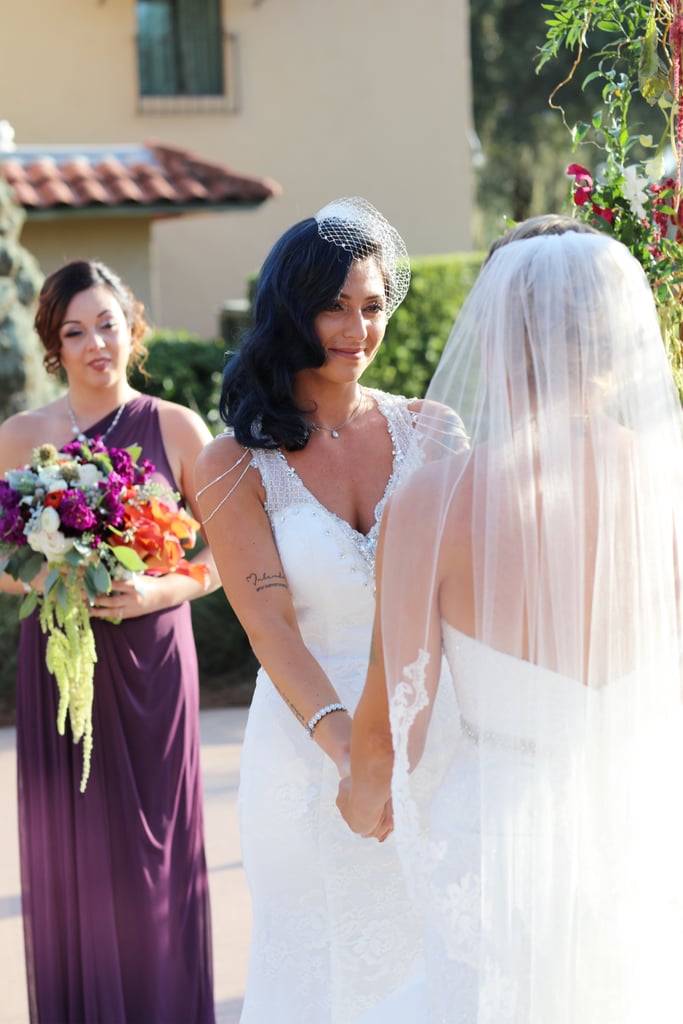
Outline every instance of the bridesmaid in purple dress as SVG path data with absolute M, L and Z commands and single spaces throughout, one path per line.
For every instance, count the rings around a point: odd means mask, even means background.
M 97 599 L 92 611 L 98 661 L 95 668 L 92 767 L 86 791 L 80 794 L 82 748 L 56 732 L 57 686 L 45 665 L 45 641 L 35 613 L 22 623 L 17 684 L 17 733 L 19 824 L 25 944 L 31 1022 L 57 1024 L 214 1024 L 210 912 L 204 847 L 198 723 L 198 672 L 188 601 L 208 591 L 188 576 L 175 575 L 114 582 L 112 593 Z M 81 435 L 100 436 L 107 446 L 141 445 L 143 456 L 156 466 L 156 477 L 180 493 L 196 516 L 192 479 L 194 460 L 211 435 L 199 416 L 184 407 L 141 395 L 129 386 L 126 368 L 144 356 L 142 307 L 107 266 L 75 260 L 48 277 L 42 291 L 35 325 L 46 350 L 45 365 L 52 372 L 65 371 L 68 393 L 40 409 L 13 415 L 0 428 L 0 472 L 29 461 L 34 447 L 49 440 L 58 447 Z M 197 558 L 210 566 L 210 590 L 218 585 L 212 558 L 205 548 Z M 4 591 L 19 591 L 22 585 L 3 574 L 0 585 Z M 41 589 L 40 575 L 31 584 Z M 120 625 L 105 620 L 120 616 Z

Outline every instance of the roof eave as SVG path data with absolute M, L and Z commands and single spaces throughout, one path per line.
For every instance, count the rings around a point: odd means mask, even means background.
M 270 196 L 248 200 L 239 199 L 208 203 L 162 204 L 136 204 L 111 206 L 102 204 L 77 207 L 63 205 L 43 208 L 23 206 L 27 222 L 70 220 L 79 219 L 126 218 L 145 218 L 150 220 L 174 218 L 182 216 L 206 214 L 220 212 L 250 210 L 262 205 Z

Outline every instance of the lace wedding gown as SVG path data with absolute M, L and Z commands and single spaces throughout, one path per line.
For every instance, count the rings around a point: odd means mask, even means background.
M 406 738 L 416 710 L 425 703 L 423 662 L 411 666 L 393 696 L 391 712 L 398 747 L 393 791 L 397 843 L 423 917 L 425 960 L 417 977 L 362 1017 L 361 1024 L 639 1024 L 652 1020 L 674 1021 L 680 1014 L 681 895 L 657 881 L 678 876 L 671 857 L 647 823 L 659 821 L 671 794 L 660 787 L 668 769 L 674 794 L 681 776 L 681 761 L 664 767 L 658 755 L 658 741 L 668 748 L 674 729 L 680 733 L 680 716 L 654 718 L 636 770 L 628 760 L 633 748 L 627 746 L 615 761 L 623 776 L 624 804 L 617 808 L 597 802 L 592 814 L 587 811 L 586 786 L 598 797 L 605 767 L 589 736 L 608 713 L 615 726 L 612 740 L 627 734 L 635 673 L 597 689 L 489 647 L 441 621 L 446 665 L 435 700 L 426 753 L 415 771 L 407 771 Z M 672 849 L 681 849 L 679 826 L 674 825 Z M 635 820 L 644 828 L 637 834 L 630 828 Z
M 335 806 L 339 780 L 337 770 L 294 717 L 264 671 L 260 669 L 244 740 L 239 798 L 242 851 L 253 902 L 253 932 L 242 1024 L 352 1024 L 360 1013 L 401 985 L 420 953 L 420 933 L 403 880 L 393 837 L 381 844 L 351 834 Z M 412 416 L 404 399 L 373 392 L 393 442 L 393 471 L 369 535 L 359 533 L 318 503 L 279 451 L 254 451 L 252 461 L 261 474 L 267 498 L 266 507 L 305 642 L 323 668 L 352 714 L 364 685 L 374 610 L 374 556 L 381 515 L 387 499 L 410 460 L 407 455 L 413 436 Z

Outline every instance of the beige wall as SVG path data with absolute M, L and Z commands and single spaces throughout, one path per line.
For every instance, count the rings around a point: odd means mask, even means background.
M 137 111 L 134 0 L 33 0 L 3 9 L 2 36 L 11 35 L 0 65 L 0 116 L 14 124 L 18 143 L 134 143 L 153 136 L 194 149 L 244 172 L 276 178 L 285 194 L 259 208 L 155 222 L 152 228 L 156 298 L 153 314 L 161 325 L 189 328 L 207 336 L 217 331 L 217 312 L 223 300 L 244 296 L 246 275 L 257 269 L 276 237 L 289 225 L 339 195 L 361 194 L 372 200 L 401 231 L 412 254 L 470 249 L 472 178 L 469 146 L 470 110 L 467 0 L 346 0 L 342 6 L 325 0 L 224 0 L 224 27 L 237 37 L 237 110 L 231 114 L 143 115 Z M 130 278 L 131 255 L 117 269 Z
M 136 295 L 150 312 L 159 305 L 159 296 L 155 295 L 151 270 L 153 253 L 149 221 L 143 218 L 107 217 L 103 218 L 75 218 L 68 222 L 68 230 L 64 230 L 64 221 L 35 221 L 25 223 L 21 239 L 22 244 L 35 255 L 46 272 L 72 259 L 87 258 L 102 260 L 122 274 Z

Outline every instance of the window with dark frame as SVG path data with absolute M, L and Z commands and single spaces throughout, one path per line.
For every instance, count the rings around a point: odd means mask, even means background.
M 141 97 L 221 97 L 225 95 L 225 84 L 221 12 L 221 0 L 137 0 L 136 4 L 139 92 Z

